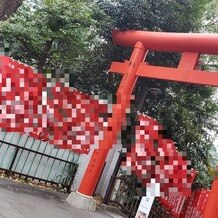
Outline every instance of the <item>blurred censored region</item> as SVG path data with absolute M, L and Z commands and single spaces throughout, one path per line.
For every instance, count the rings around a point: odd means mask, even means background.
M 122 167 L 124 171 L 127 175 L 136 175 L 138 180 L 139 188 L 141 194 L 145 196 L 187 196 L 191 195 L 192 174 L 191 165 L 190 161 L 186 160 L 186 155 L 183 153 L 177 151 L 172 140 L 163 138 L 164 127 L 158 124 L 156 120 L 150 117 L 141 114 L 138 118 L 135 128 L 135 143 L 131 146 L 130 150 L 123 148 L 124 152 L 126 152 L 125 157 L 126 160 L 122 162 Z
M 33 137 L 54 144 L 58 148 L 71 149 L 77 152 L 88 153 L 91 147 L 98 149 L 99 141 L 103 140 L 104 133 L 111 130 L 108 120 L 112 117 L 114 99 L 110 96 L 105 100 L 99 96 L 90 96 L 70 87 L 64 85 L 60 82 L 52 82 L 48 80 L 41 74 L 36 72 L 30 67 L 3 55 L 0 58 L 0 131 L 11 131 L 15 132 L 28 133 Z M 127 142 L 126 137 L 121 132 L 117 132 L 117 143 L 120 144 L 120 139 L 122 139 L 123 152 L 125 156 L 122 166 L 127 175 L 136 175 L 143 195 L 160 196 L 186 196 L 191 194 L 191 175 L 190 162 L 186 160 L 183 154 L 177 151 L 172 140 L 163 138 L 163 127 L 154 119 L 144 115 L 140 115 L 137 122 L 133 122 L 135 119 L 135 114 L 130 111 L 132 104 L 130 108 L 126 108 L 127 117 L 132 117 L 129 122 L 124 123 L 126 129 L 130 129 L 132 132 L 131 142 Z M 120 104 L 117 104 L 118 109 Z M 112 147 L 104 149 L 111 149 Z
M 61 83 L 57 83 L 52 87 L 51 83 L 47 82 L 46 78 L 41 74 L 36 72 L 30 67 L 16 61 L 8 57 L 0 56 L 0 90 L 1 94 L 0 99 L 0 125 L 1 131 L 25 132 L 36 138 L 47 140 L 59 148 L 72 149 L 78 152 L 87 153 L 91 145 L 96 145 L 102 137 L 103 131 L 107 126 L 106 120 L 109 113 L 109 107 L 107 101 L 99 99 L 99 96 L 89 96 L 69 87 L 64 87 Z

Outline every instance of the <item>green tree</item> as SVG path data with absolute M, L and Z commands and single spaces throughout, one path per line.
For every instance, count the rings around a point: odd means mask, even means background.
M 53 1 L 38 1 L 33 5 L 28 2 L 24 3 L 19 9 L 16 14 L 7 20 L 0 23 L 0 34 L 6 41 L 10 43 L 10 47 L 11 55 L 16 59 L 36 67 L 40 72 L 50 68 L 60 67 L 75 64 L 80 55 L 85 51 L 84 49 L 89 45 L 93 37 L 93 30 L 98 23 L 93 18 L 93 5 L 84 1 L 63 1 L 55 0 Z
M 218 20 L 218 2 L 215 0 L 211 0 L 207 5 L 205 11 L 205 13 L 203 14 L 201 31 L 211 33 L 218 33 L 218 24 L 217 26 Z M 217 71 L 218 69 L 218 57 L 210 55 L 212 56 L 205 55 L 203 59 L 203 62 L 206 63 L 207 67 L 209 67 L 210 70 L 214 70 Z

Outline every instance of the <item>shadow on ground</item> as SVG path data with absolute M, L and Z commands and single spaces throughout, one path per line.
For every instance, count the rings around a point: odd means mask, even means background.
M 69 195 L 49 190 L 42 190 L 36 187 L 12 181 L 8 179 L 0 179 L 0 218 L 107 218 L 112 217 L 98 209 L 96 212 L 87 211 L 78 209 L 69 205 L 65 200 Z

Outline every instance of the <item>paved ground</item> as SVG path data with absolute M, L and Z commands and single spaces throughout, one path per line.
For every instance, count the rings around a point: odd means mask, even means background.
M 44 190 L 24 184 L 15 182 L 7 179 L 0 179 L 0 218 L 111 218 L 111 217 L 99 209 L 95 212 L 81 210 L 71 206 L 65 201 L 68 195 L 48 190 Z

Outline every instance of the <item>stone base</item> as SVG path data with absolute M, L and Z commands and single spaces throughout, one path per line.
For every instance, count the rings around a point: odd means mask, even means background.
M 96 210 L 96 202 L 93 198 L 92 196 L 87 196 L 82 194 L 77 191 L 75 192 L 70 193 L 70 194 L 66 200 L 68 203 L 78 208 L 87 210 L 94 211 Z

